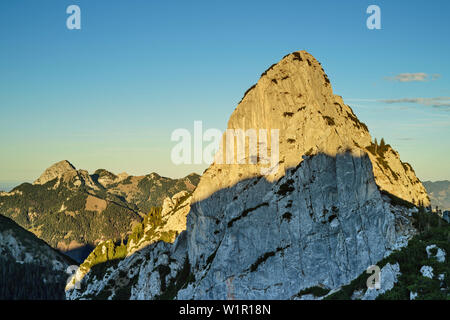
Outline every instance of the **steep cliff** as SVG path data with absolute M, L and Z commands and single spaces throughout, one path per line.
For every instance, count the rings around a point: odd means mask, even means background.
M 247 91 L 228 122 L 228 129 L 258 132 L 258 151 L 268 146 L 267 155 L 255 154 L 247 149 L 230 164 L 225 163 L 228 148 L 237 154 L 238 146 L 229 144 L 225 134 L 222 141 L 223 151 L 218 153 L 213 164 L 205 171 L 192 197 L 186 228 L 173 245 L 160 242 L 142 247 L 139 251 L 112 266 L 104 277 L 98 276 L 94 282 L 86 281 L 87 289 L 68 291 L 69 298 L 95 297 L 105 292 L 97 289 L 109 281 L 112 274 L 123 268 L 133 274 L 128 288 L 129 298 L 232 299 L 287 299 L 295 297 L 301 290 L 314 286 L 335 289 L 351 281 L 369 266 L 379 261 L 396 249 L 404 246 L 415 232 L 410 215 L 418 209 L 397 205 L 404 203 L 428 204 L 429 200 L 425 190 L 410 165 L 402 162 L 397 152 L 388 145 L 374 144 L 367 128 L 339 96 L 333 94 L 330 82 L 319 63 L 308 52 L 300 51 L 288 55 L 264 72 L 258 82 Z M 120 288 L 114 286 L 106 297 L 114 297 Z

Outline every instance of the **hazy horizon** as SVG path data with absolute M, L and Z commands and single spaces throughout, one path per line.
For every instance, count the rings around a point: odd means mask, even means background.
M 0 191 L 9 192 L 14 188 L 24 183 L 33 183 L 34 180 L 38 178 L 38 175 L 35 179 L 29 180 L 0 180 Z M 166 177 L 174 179 L 183 178 L 192 173 L 195 173 L 201 176 L 203 172 L 192 172 L 185 175 L 176 176 L 160 175 Z M 421 181 L 421 182 L 425 182 L 429 181 L 434 182 L 446 181 L 450 181 L 450 180 L 446 179 L 429 180 L 425 180 L 418 177 Z M 155 171 L 146 173 L 133 175 L 135 174 L 131 174 L 129 175 L 138 176 L 144 176 L 150 174 Z M 96 169 L 92 171 L 88 170 L 89 174 L 93 174 L 97 169 Z M 117 174 L 120 172 L 115 172 L 108 170 L 109 171 L 115 174 Z M 85 169 L 83 168 L 78 168 L 77 166 L 77 169 Z M 97 168 L 100 169 L 105 169 L 103 168 Z

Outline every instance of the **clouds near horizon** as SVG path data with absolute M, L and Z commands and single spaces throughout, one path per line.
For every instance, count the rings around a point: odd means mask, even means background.
M 431 106 L 437 108 L 450 108 L 450 97 L 434 97 L 432 98 L 408 98 L 394 99 L 390 99 L 379 100 L 377 101 L 390 104 L 401 103 L 412 103 L 419 104 L 425 106 Z
M 389 81 L 406 82 L 423 82 L 431 80 L 432 81 L 439 79 L 442 76 L 439 74 L 432 74 L 431 76 L 425 73 L 421 72 L 419 73 L 401 73 L 391 77 L 385 77 L 385 79 Z

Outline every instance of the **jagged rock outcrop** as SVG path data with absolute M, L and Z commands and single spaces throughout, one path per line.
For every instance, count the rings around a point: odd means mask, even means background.
M 380 289 L 368 288 L 364 294 L 361 298 L 361 300 L 374 300 L 380 295 L 392 289 L 397 282 L 398 282 L 398 278 L 401 274 L 400 267 L 398 263 L 392 265 L 388 263 L 381 269 L 380 276 Z
M 330 83 L 320 64 L 308 52 L 300 51 L 288 55 L 264 72 L 256 85 L 248 90 L 228 121 L 228 129 L 245 130 L 279 130 L 279 145 L 274 144 L 277 136 L 269 136 L 267 156 L 271 157 L 278 147 L 279 157 L 273 164 L 264 163 L 265 157 L 256 157 L 257 164 L 248 163 L 255 157 L 245 149 L 244 164 L 224 164 L 224 153 L 217 153 L 215 162 L 206 170 L 192 196 L 185 234 L 177 240 L 177 246 L 187 248 L 184 255 L 177 253 L 177 258 L 168 255 L 175 268 L 168 264 L 162 273 L 156 272 L 154 259 L 144 259 L 136 268 L 138 274 L 134 276 L 141 285 L 132 285 L 133 297 L 150 299 L 168 295 L 164 285 L 171 279 L 180 279 L 180 265 L 189 264 L 189 273 L 184 282 L 171 288 L 178 299 L 288 299 L 294 297 L 303 289 L 315 286 L 334 289 L 346 284 L 394 250 L 406 245 L 409 239 L 415 232 L 410 219 L 412 209 L 397 205 L 400 200 L 428 205 L 429 201 L 425 190 L 409 165 L 401 162 L 397 153 L 388 145 L 374 144 L 367 128 L 339 96 L 333 94 Z M 158 242 L 139 251 L 152 252 L 161 246 L 170 253 L 174 248 Z M 84 290 L 68 295 L 77 298 L 89 296 L 94 291 Z M 272 165 L 272 170 L 264 176 L 260 172 Z M 224 151 L 228 147 L 225 136 L 222 141 Z M 150 293 L 142 291 L 149 286 L 153 288 Z
M 192 198 L 190 193 L 185 190 L 174 195 L 172 198 L 168 197 L 164 200 L 160 215 L 161 219 L 157 223 L 145 222 L 144 220 L 143 231 L 143 235 L 135 244 L 132 240 L 127 245 L 127 256 L 159 240 L 163 239 L 167 242 L 173 242 L 178 234 L 179 234 L 186 229 L 186 217 L 190 210 L 190 202 Z
M 426 250 L 428 258 L 433 257 L 439 262 L 444 262 L 446 258 L 446 252 L 442 249 L 438 247 L 435 245 L 431 245 L 426 247 Z M 433 252 L 434 251 L 436 252 Z

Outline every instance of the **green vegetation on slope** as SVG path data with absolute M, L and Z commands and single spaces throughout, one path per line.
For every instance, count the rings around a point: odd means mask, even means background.
M 79 257 L 103 240 L 110 239 L 117 243 L 129 235 L 132 226 L 142 221 L 142 215 L 153 207 L 162 205 L 164 199 L 184 190 L 192 191 L 200 180 L 198 175 L 192 174 L 182 179 L 173 179 L 162 177 L 156 174 L 139 177 L 130 176 L 124 180 L 119 181 L 103 186 L 98 180 L 102 178 L 115 180 L 117 176 L 105 170 L 99 169 L 91 177 L 93 182 L 89 185 L 80 181 L 80 177 L 75 175 L 69 179 L 62 179 L 56 178 L 42 185 L 25 183 L 15 188 L 8 194 L 0 194 L 0 212 L 12 219 L 25 229 L 31 231 L 55 248 L 65 251 L 81 262 L 86 256 Z M 77 247 L 86 247 L 83 253 L 75 252 Z
M 105 263 L 109 261 L 122 259 L 126 257 L 132 246 L 136 245 L 140 241 L 146 236 L 149 238 L 157 238 L 157 240 L 168 242 L 172 242 L 175 234 L 162 232 L 159 236 L 155 233 L 155 229 L 162 226 L 163 223 L 161 213 L 163 208 L 155 207 L 150 210 L 141 223 L 136 223 L 132 230 L 132 231 L 125 244 L 123 240 L 119 242 L 115 242 L 114 240 L 107 240 L 97 245 L 81 266 L 83 269 L 87 270 L 97 265 Z
M 70 189 L 63 185 L 53 189 L 55 180 L 43 185 L 24 184 L 14 189 L 18 193 L 14 195 L 1 197 L 1 203 L 0 208 L 5 215 L 11 218 L 24 228 L 33 232 L 48 243 L 54 248 L 68 246 L 72 241 L 82 244 L 94 244 L 98 240 L 103 238 L 120 239 L 129 229 L 133 221 L 140 221 L 140 216 L 125 205 L 110 201 L 98 200 L 105 203 L 106 207 L 102 212 L 87 210 L 85 205 L 90 194 L 86 188 Z
M 374 143 L 370 143 L 372 144 L 366 148 L 369 152 L 375 156 L 377 160 L 385 170 L 389 170 L 391 174 L 395 180 L 398 180 L 398 176 L 396 172 L 390 167 L 385 159 L 386 157 L 386 153 L 389 152 L 394 152 L 392 148 L 389 144 L 385 144 L 385 142 L 383 138 L 382 138 L 380 143 L 379 145 L 376 139 L 375 139 Z

